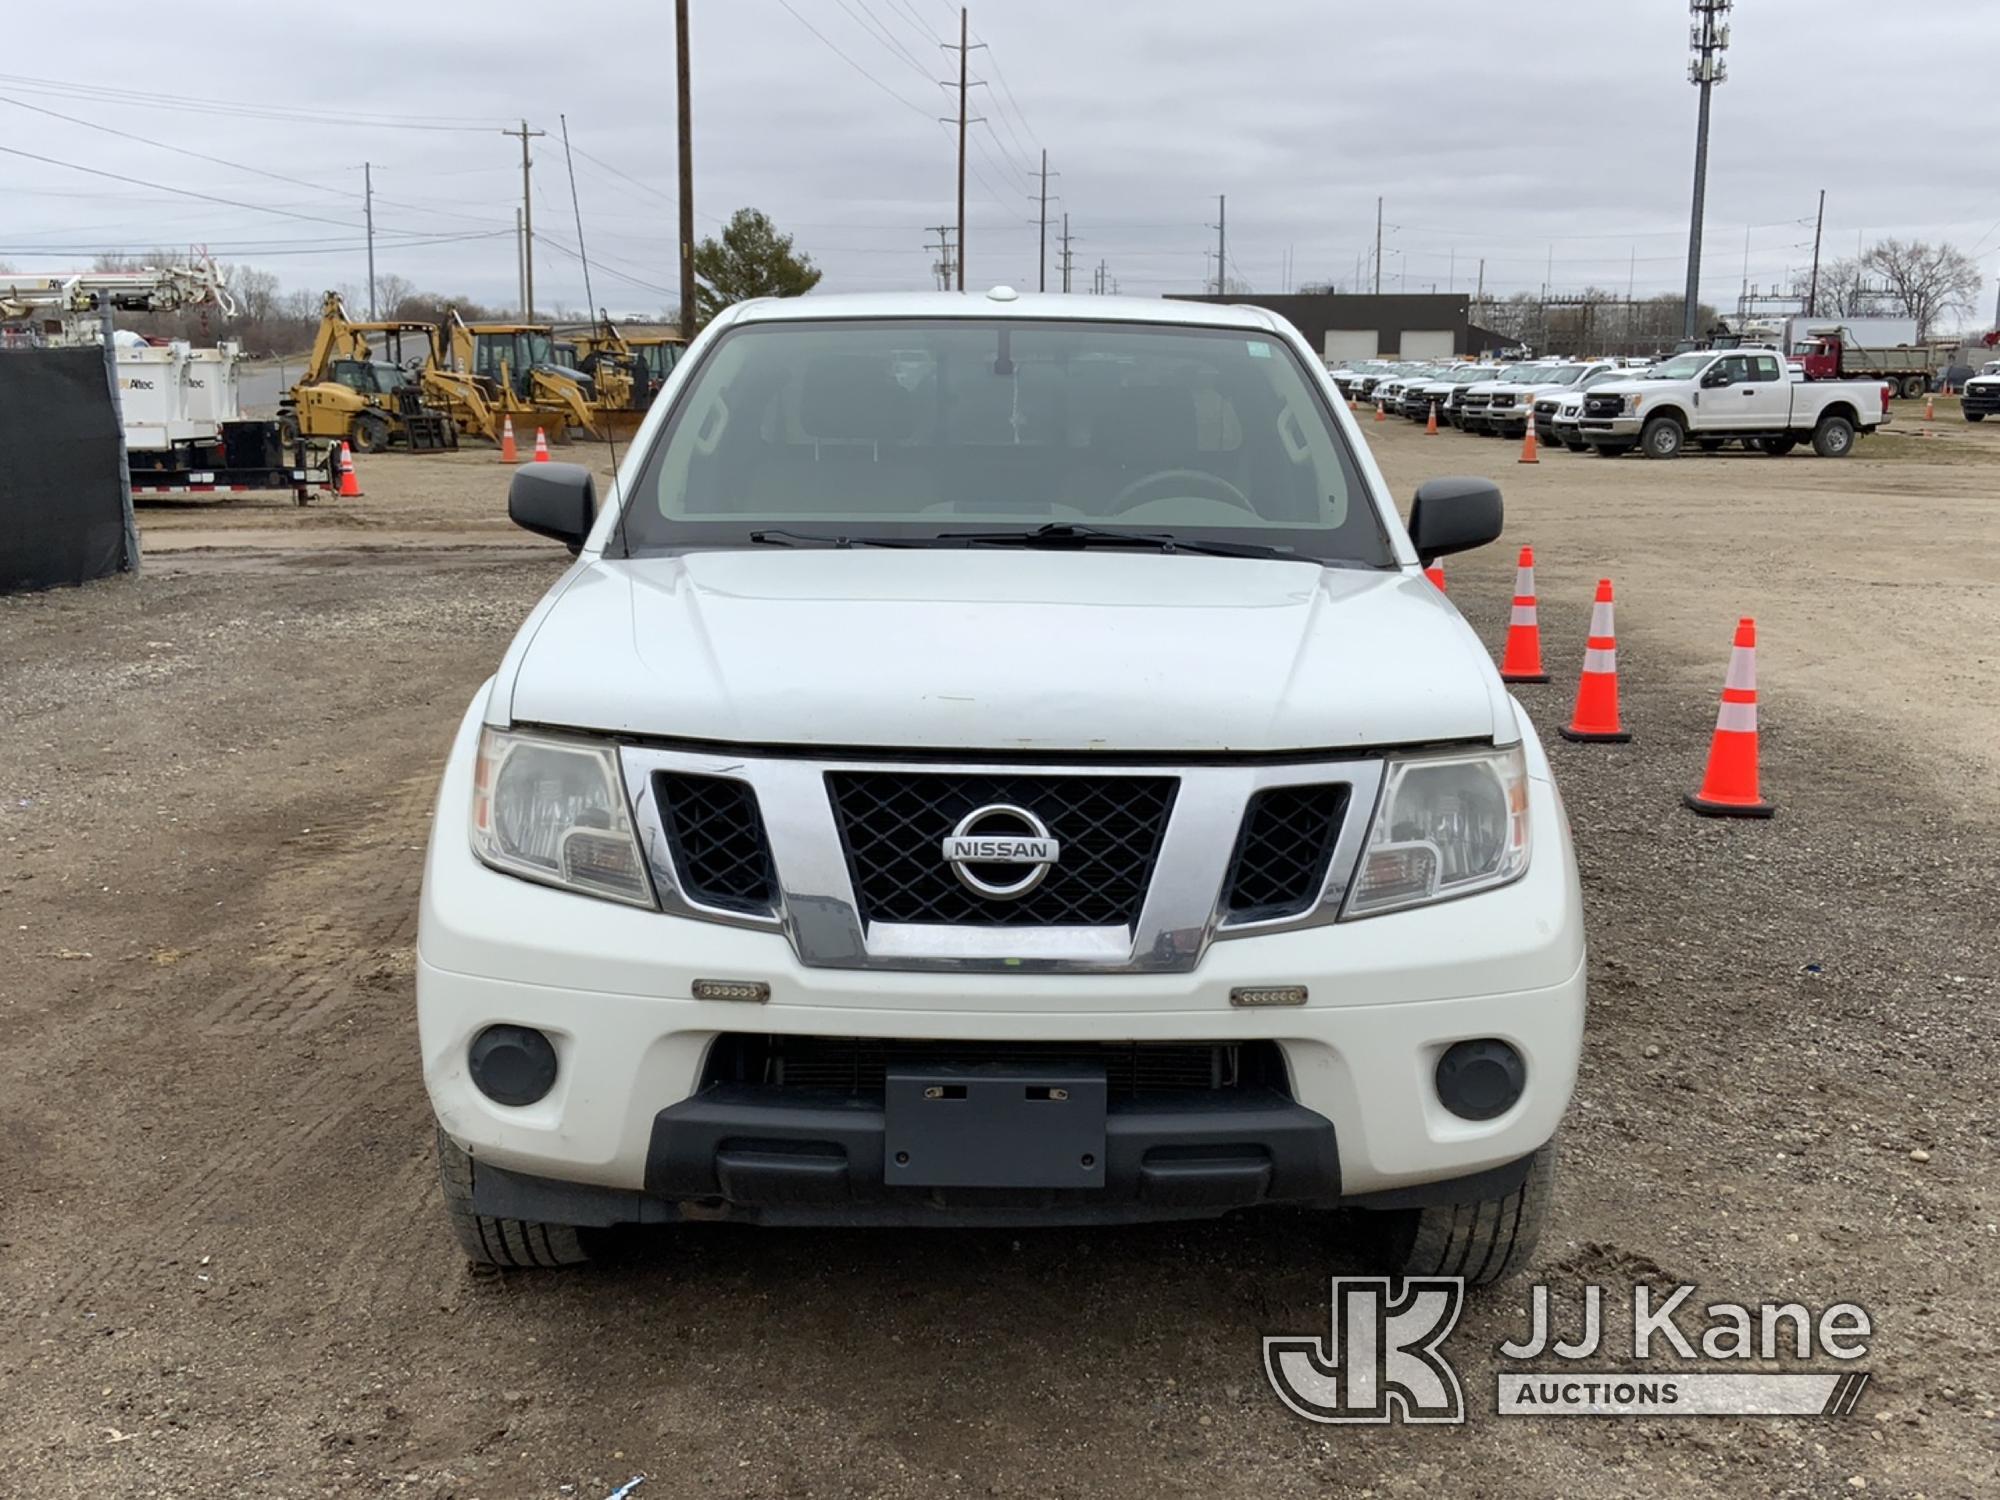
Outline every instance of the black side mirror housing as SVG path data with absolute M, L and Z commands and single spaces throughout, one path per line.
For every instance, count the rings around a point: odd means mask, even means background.
M 1470 476 L 1433 479 L 1419 486 L 1413 501 L 1408 530 L 1421 564 L 1427 566 L 1438 557 L 1483 546 L 1497 540 L 1503 531 L 1504 509 L 1500 487 L 1488 478 Z
M 526 530 L 562 541 L 573 555 L 579 551 L 595 519 L 594 477 L 585 466 L 568 463 L 545 462 L 523 464 L 515 470 L 509 489 L 508 503 L 509 519 Z

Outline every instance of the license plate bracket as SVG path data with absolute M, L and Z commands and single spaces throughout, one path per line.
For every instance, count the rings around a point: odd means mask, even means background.
M 885 1076 L 884 1177 L 888 1185 L 933 1188 L 1101 1188 L 1105 1181 L 1106 1078 L 1103 1069 L 1084 1066 L 1013 1067 L 893 1066 Z

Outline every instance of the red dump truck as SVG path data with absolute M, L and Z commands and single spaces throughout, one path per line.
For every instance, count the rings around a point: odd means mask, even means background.
M 1865 379 L 1886 381 L 1905 399 L 1923 396 L 1943 358 L 1940 350 L 1932 345 L 1916 342 L 1870 346 L 1859 343 L 1846 324 L 1814 324 L 1810 329 L 1800 358 L 1807 380 Z

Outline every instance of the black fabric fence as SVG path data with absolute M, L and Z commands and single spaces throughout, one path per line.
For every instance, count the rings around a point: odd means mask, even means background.
M 138 564 L 136 536 L 131 526 L 122 432 L 109 389 L 103 349 L 95 347 L 0 351 L 0 593 L 82 583 Z

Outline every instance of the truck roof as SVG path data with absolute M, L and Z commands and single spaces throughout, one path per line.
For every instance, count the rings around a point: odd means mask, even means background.
M 1274 332 L 1283 321 L 1259 307 L 1166 299 L 1026 293 L 1007 295 L 1007 288 L 978 292 L 860 293 L 760 299 L 736 304 L 724 312 L 716 321 L 751 323 L 837 319 L 898 319 L 998 318 L 1186 325 Z

